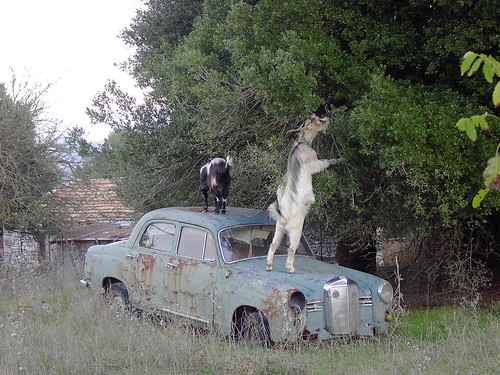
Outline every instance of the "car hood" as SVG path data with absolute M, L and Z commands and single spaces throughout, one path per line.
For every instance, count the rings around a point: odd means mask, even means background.
M 283 290 L 298 289 L 308 298 L 323 298 L 323 286 L 330 281 L 338 277 L 346 277 L 356 282 L 358 286 L 360 295 L 369 295 L 377 292 L 378 285 L 384 280 L 376 276 L 366 273 L 348 268 L 320 261 L 310 256 L 295 256 L 295 273 L 289 274 L 285 268 L 286 256 L 274 256 L 273 267 L 273 271 L 265 271 L 266 261 L 265 257 L 249 259 L 226 265 L 232 272 L 236 272 L 236 277 L 244 279 L 245 284 L 250 287 L 260 288 L 260 290 L 269 290 L 273 288 Z

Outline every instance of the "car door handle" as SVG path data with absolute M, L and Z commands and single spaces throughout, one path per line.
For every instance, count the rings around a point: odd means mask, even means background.
M 126 259 L 133 259 L 138 257 L 138 255 L 136 254 L 127 254 L 125 255 Z
M 178 266 L 176 264 L 170 263 L 166 263 L 166 267 L 169 268 L 177 268 Z

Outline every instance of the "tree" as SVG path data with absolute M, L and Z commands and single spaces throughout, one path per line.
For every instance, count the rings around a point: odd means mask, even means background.
M 146 10 L 138 10 L 136 16 L 132 22 L 129 29 L 124 30 L 122 37 L 126 43 L 137 48 L 136 57 L 129 62 L 131 69 L 136 72 L 136 76 L 140 84 L 147 86 L 149 81 L 155 79 L 155 75 L 143 74 L 139 74 L 138 72 L 154 71 L 154 67 L 163 59 L 169 57 L 173 47 L 181 43 L 183 38 L 192 31 L 194 19 L 198 16 L 201 10 L 202 1 L 198 0 L 183 0 L 179 1 L 167 0 L 148 0 L 146 3 Z
M 54 213 L 48 193 L 59 184 L 63 175 L 65 156 L 64 151 L 59 143 L 61 135 L 55 127 L 55 123 L 47 119 L 44 114 L 45 109 L 43 98 L 50 86 L 42 87 L 37 86 L 29 87 L 27 83 L 19 83 L 13 75 L 10 95 L 4 84 L 0 84 L 0 185 L 2 193 L 0 199 L 0 225 L 6 228 L 25 231 L 35 234 L 47 232 L 61 220 Z
M 198 202 L 197 170 L 209 157 L 231 155 L 235 158 L 234 181 L 229 204 L 267 208 L 283 173 L 291 140 L 285 137 L 286 130 L 295 127 L 312 112 L 330 111 L 333 119 L 328 133 L 316 145 L 319 155 L 327 157 L 344 156 L 345 164 L 315 179 L 317 202 L 308 223 L 308 230 L 321 230 L 356 244 L 352 249 L 365 249 L 375 240 L 377 228 L 382 226 L 390 237 L 418 234 L 430 250 L 426 253 L 440 271 L 447 266 L 445 262 L 463 253 L 486 227 L 484 222 L 494 220 L 499 202 L 493 199 L 478 210 L 471 210 L 467 203 L 480 184 L 472 173 L 489 150 L 491 139 L 469 148 L 452 128 L 456 118 L 485 109 L 489 93 L 476 80 L 456 79 L 458 58 L 470 48 L 492 53 L 499 40 L 496 24 L 500 9 L 488 1 L 412 1 L 408 2 L 296 0 L 226 1 L 207 0 L 196 4 L 188 25 L 179 31 L 171 16 L 182 7 L 193 10 L 187 2 L 164 2 L 164 7 L 157 7 L 155 1 L 136 18 L 124 35 L 126 41 L 140 49 L 128 66 L 137 81 L 149 90 L 144 105 L 122 110 L 121 122 L 111 122 L 120 141 L 106 144 L 97 153 L 123 177 L 124 190 L 142 196 L 134 202 L 140 210 L 172 203 L 187 204 Z M 109 88 L 96 97 L 92 117 L 99 122 L 121 111 L 108 111 L 110 103 L 125 104 L 124 96 Z M 439 259 L 433 258 L 440 238 L 450 239 Z M 156 30 L 173 30 L 169 32 L 155 34 Z M 492 247 L 482 242 L 478 247 Z

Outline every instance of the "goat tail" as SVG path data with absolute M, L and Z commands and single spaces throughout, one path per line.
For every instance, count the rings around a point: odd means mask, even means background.
M 284 218 L 281 213 L 279 209 L 279 206 L 278 201 L 274 201 L 268 208 L 268 212 L 270 217 L 277 222 L 281 220 L 284 220 Z
M 277 200 L 272 203 L 268 208 L 269 216 L 274 220 L 277 222 L 280 220 L 285 220 L 285 218 L 283 215 L 282 210 L 280 210 L 280 203 L 282 200 L 283 195 L 284 191 L 284 186 L 280 185 L 277 189 Z
M 226 165 L 229 167 L 233 167 L 233 159 L 232 157 L 228 155 L 226 158 Z

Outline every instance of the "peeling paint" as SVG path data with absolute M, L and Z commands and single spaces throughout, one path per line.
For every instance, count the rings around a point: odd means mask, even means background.
M 266 257 L 257 254 L 264 249 L 268 235 L 272 234 L 273 223 L 266 213 L 253 210 L 229 208 L 226 215 L 203 214 L 191 208 L 173 208 L 154 211 L 144 216 L 138 223 L 128 241 L 112 245 L 91 247 L 87 253 L 84 276 L 90 280 L 89 285 L 99 288 L 107 280 L 120 281 L 126 286 L 133 305 L 145 310 L 190 318 L 194 323 L 210 327 L 225 335 L 231 335 L 237 313 L 259 311 L 269 326 L 272 341 L 294 341 L 304 337 L 326 339 L 336 337 L 332 329 L 330 333 L 328 324 L 341 324 L 338 317 L 328 316 L 325 307 L 328 298 L 324 294 L 324 286 L 336 278 L 343 277 L 354 282 L 353 287 L 359 292 L 350 294 L 350 306 L 354 306 L 359 312 L 350 316 L 358 321 L 359 330 L 355 334 L 370 336 L 375 332 L 386 333 L 388 325 L 386 317 L 390 312 L 390 303 L 383 303 L 376 292 L 383 280 L 372 275 L 319 261 L 314 258 L 304 239 L 303 246 L 304 253 L 296 255 L 294 266 L 297 271 L 291 276 L 285 269 L 286 254 L 275 256 L 272 272 L 265 271 Z M 184 226 L 190 227 L 186 233 L 203 232 L 205 239 L 202 246 L 208 243 L 215 249 L 215 259 L 198 259 L 176 255 Z M 163 250 L 140 248 L 137 243 L 149 224 L 164 222 L 176 229 L 167 235 L 172 236 L 172 245 Z M 225 231 L 225 240 L 234 240 L 234 249 L 227 244 L 225 250 L 218 234 Z M 199 236 L 183 242 L 185 246 L 199 246 Z M 204 254 L 206 251 L 193 251 L 188 247 L 188 254 Z M 233 257 L 227 262 L 223 255 L 225 251 Z M 237 249 L 247 249 L 246 253 L 237 253 Z M 230 238 L 227 234 L 235 232 L 235 238 Z M 341 308 L 340 302 L 330 301 Z M 359 293 L 360 299 L 355 298 Z

